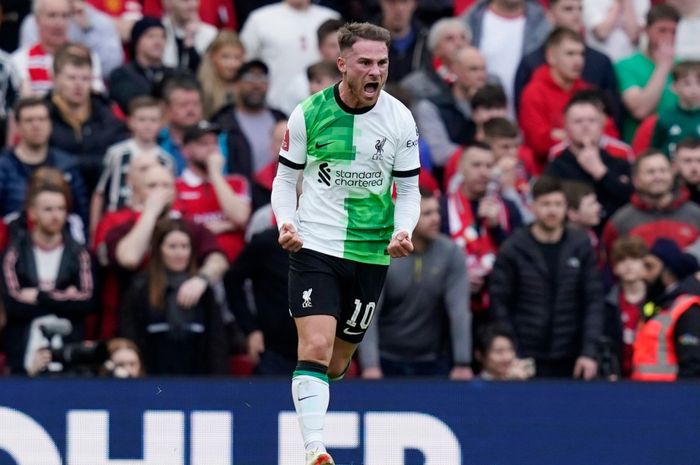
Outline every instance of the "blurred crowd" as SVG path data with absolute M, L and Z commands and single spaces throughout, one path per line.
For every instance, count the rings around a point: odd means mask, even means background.
M 398 376 L 429 376 L 455 379 L 522 380 L 534 377 L 654 381 L 700 377 L 700 32 L 700 0 L 353 0 L 349 1 L 153 0 L 2 0 L 0 22 L 0 230 L 1 251 L 0 368 L 4 374 L 39 376 L 79 375 L 133 377 L 148 375 L 290 375 L 296 364 L 296 332 L 287 308 L 287 254 L 280 248 L 269 196 L 289 113 L 306 97 L 339 81 L 337 30 L 348 21 L 369 21 L 390 30 L 388 91 L 412 110 L 419 131 L 421 216 L 413 235 L 414 255 L 392 261 L 370 328 L 348 375 L 370 379 Z

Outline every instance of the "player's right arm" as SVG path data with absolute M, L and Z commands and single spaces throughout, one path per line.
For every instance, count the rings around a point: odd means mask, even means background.
M 279 243 L 286 250 L 297 253 L 302 247 L 303 243 L 294 224 L 297 206 L 297 184 L 299 177 L 302 173 L 306 163 L 306 157 L 307 137 L 304 117 L 301 106 L 297 106 L 290 116 L 279 155 L 279 162 L 276 176 L 273 183 L 271 202 L 279 230 Z

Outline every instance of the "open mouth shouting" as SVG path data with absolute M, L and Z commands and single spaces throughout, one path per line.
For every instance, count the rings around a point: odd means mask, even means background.
M 363 90 L 364 97 L 369 100 L 374 100 L 377 96 L 379 92 L 380 88 L 380 82 L 369 82 L 364 85 Z

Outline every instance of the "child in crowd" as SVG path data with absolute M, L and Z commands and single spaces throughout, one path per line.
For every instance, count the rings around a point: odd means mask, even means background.
M 111 146 L 105 155 L 103 171 L 92 198 L 90 216 L 90 231 L 94 232 L 99 221 L 105 211 L 115 211 L 126 205 L 129 200 L 131 191 L 126 181 L 130 163 L 135 159 L 141 157 L 155 157 L 161 165 L 172 167 L 171 157 L 157 144 L 157 137 L 161 127 L 162 113 L 160 104 L 156 99 L 146 96 L 134 98 L 129 107 L 128 126 L 132 134 L 131 138 Z
M 586 232 L 591 240 L 594 250 L 598 250 L 599 240 L 595 230 L 601 223 L 602 206 L 598 201 L 596 193 L 592 186 L 584 182 L 578 181 L 567 181 L 564 185 L 567 202 L 567 219 L 569 225 Z
M 480 378 L 487 380 L 525 380 L 535 375 L 535 368 L 532 359 L 517 359 L 514 337 L 511 331 L 501 324 L 491 324 L 482 328 L 477 337 L 475 351 L 476 358 L 481 365 Z
M 641 309 L 647 293 L 647 286 L 644 279 L 645 271 L 644 259 L 648 252 L 646 245 L 641 238 L 633 236 L 618 239 L 613 245 L 611 254 L 612 270 L 618 282 L 607 294 L 604 333 L 612 342 L 614 350 L 618 357 L 622 376 L 628 378 L 631 372 L 633 349 L 636 333 L 642 314 Z
M 668 157 L 674 152 L 677 144 L 688 137 L 700 137 L 700 61 L 685 61 L 674 65 L 672 72 L 673 83 L 672 88 L 678 97 L 678 102 L 675 107 L 659 113 L 652 139 L 652 146 L 662 150 Z

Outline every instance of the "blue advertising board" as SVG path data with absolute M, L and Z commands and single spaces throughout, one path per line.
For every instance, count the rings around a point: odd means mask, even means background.
M 575 383 L 571 382 L 492 383 L 480 381 L 462 383 L 411 380 L 370 382 L 350 381 L 333 384 L 325 438 L 338 464 L 371 465 L 700 465 L 700 384 Z M 28 380 L 6 379 L 0 381 L 0 465 L 304 465 L 303 452 L 287 380 L 264 380 L 254 378 L 234 380 L 180 380 L 176 379 L 116 380 Z

